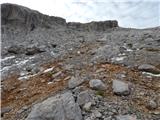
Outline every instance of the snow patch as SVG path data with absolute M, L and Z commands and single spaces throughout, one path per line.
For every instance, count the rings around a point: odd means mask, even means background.
M 32 77 L 38 75 L 36 74 L 32 75 L 30 75 L 19 77 L 18 80 L 27 80 Z
M 154 74 L 147 72 L 142 72 L 142 74 L 152 76 L 156 77 L 160 77 L 160 74 Z
M 7 66 L 1 69 L 0 68 L 0 72 L 7 71 L 13 66 Z
M 55 68 L 53 67 L 51 68 L 49 68 L 43 71 L 43 73 L 46 73 L 51 71 Z
M 29 60 L 26 60 L 22 61 L 18 61 L 14 62 L 17 63 L 10 66 L 3 67 L 0 71 L 2 72 L 7 71 L 11 68 L 17 66 L 21 66 L 27 63 Z
M 54 82 L 48 82 L 48 84 L 52 84 Z
M 30 60 L 36 57 L 34 56 L 28 58 L 30 59 Z
M 131 52 L 134 50 L 127 48 L 126 51 Z
M 2 59 L 1 58 L 1 62 L 7 61 L 7 60 L 15 58 L 15 56 L 8 56 L 10 57 L 6 57 Z
M 20 62 L 16 64 L 18 66 L 26 64 L 29 60 L 23 60 L 25 61 L 20 61 Z
M 57 55 L 52 51 L 49 53 L 53 56 Z

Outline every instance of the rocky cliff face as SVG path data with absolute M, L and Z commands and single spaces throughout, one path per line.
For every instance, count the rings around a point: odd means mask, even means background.
M 2 26 L 1 25 L 2 35 L 1 33 L 2 40 L 1 50 L 2 55 L 1 62 L 1 74 L 2 80 L 1 84 L 2 102 L 2 114 L 3 120 L 37 120 L 41 119 L 68 120 L 153 120 L 160 120 L 160 95 L 159 97 L 160 89 L 159 79 L 160 77 L 160 27 L 145 29 L 131 29 L 119 27 L 118 22 L 116 21 L 104 21 L 85 23 L 76 23 L 72 22 L 66 23 L 65 19 L 57 17 L 45 15 L 25 7 L 13 4 L 1 4 Z
M 66 20 L 62 18 L 59 17 L 49 16 L 42 14 L 37 11 L 35 11 L 25 7 L 13 4 L 9 4 L 9 3 L 7 4 L 3 4 L 1 5 L 2 17 L 2 25 L 8 24 L 17 25 L 22 25 L 26 27 L 26 28 L 30 27 L 31 30 L 38 26 L 39 27 L 49 27 L 58 24 L 64 26 L 67 24 L 67 27 L 72 28 L 74 28 L 80 30 L 89 30 L 87 31 L 94 30 L 99 30 L 103 31 L 109 28 L 118 27 L 118 22 L 116 21 L 112 21 L 94 22 L 88 23 L 86 24 L 70 22 L 72 23 L 66 23 Z
M 52 17 L 42 14 L 37 11 L 35 11 L 25 7 L 13 4 L 9 4 L 9 3 L 7 4 L 3 4 L 1 5 L 1 9 L 2 15 L 1 13 L 2 21 L 2 25 L 8 24 L 17 25 L 24 25 L 26 27 L 31 27 L 32 30 L 34 28 L 32 27 L 42 26 L 42 27 L 54 25 L 56 24 L 65 25 L 66 23 L 65 19 L 58 17 L 53 17 L 52 15 Z
M 114 21 L 107 21 L 93 22 L 83 24 L 81 23 L 77 23 L 71 22 L 67 23 L 67 25 L 68 27 L 76 30 L 89 31 L 104 31 L 110 28 L 118 27 L 118 23 L 115 19 Z

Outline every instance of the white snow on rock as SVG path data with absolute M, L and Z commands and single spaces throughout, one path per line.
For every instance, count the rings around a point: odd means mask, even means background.
M 51 71 L 55 68 L 53 67 L 51 68 L 49 68 L 43 71 L 43 73 L 46 73 Z
M 160 77 L 160 74 L 155 74 L 147 72 L 142 72 L 142 74 L 152 76 L 156 77 Z
M 126 57 L 127 56 L 123 56 L 119 57 L 115 57 L 110 60 L 114 61 L 121 61 L 125 59 Z
M 28 75 L 19 77 L 18 80 L 27 80 L 32 77 L 36 76 L 38 74 L 33 74 L 35 75 Z
M 18 66 L 20 66 L 25 64 L 30 60 L 23 60 L 25 61 L 21 61 L 16 64 Z
M 6 57 L 0 60 L 2 62 L 7 61 L 7 60 L 15 58 L 15 56 L 8 56 L 10 57 Z

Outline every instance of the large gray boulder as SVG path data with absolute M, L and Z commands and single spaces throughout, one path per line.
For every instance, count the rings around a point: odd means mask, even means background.
M 82 120 L 82 118 L 81 111 L 77 103 L 75 103 L 74 97 L 73 97 L 71 92 L 66 92 L 62 94 L 57 94 L 56 96 L 52 97 L 51 97 L 47 99 L 41 103 L 36 104 L 32 109 L 31 113 L 29 115 L 26 120 Z
M 130 93 L 129 85 L 126 83 L 120 80 L 113 80 L 112 86 L 113 90 L 114 93 L 118 95 L 129 95 Z

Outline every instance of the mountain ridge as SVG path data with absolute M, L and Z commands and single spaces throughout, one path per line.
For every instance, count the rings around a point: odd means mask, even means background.
M 34 28 L 32 27 L 43 26 L 51 26 L 57 24 L 71 28 L 86 30 L 99 30 L 103 31 L 109 28 L 111 28 L 118 27 L 118 23 L 116 20 L 100 21 L 94 21 L 87 23 L 86 23 L 68 22 L 68 24 L 64 18 L 51 16 L 45 15 L 39 12 L 28 8 L 20 5 L 13 4 L 7 3 L 3 3 L 5 4 L 1 4 L 2 18 L 2 25 L 7 24 L 12 24 L 19 25 L 20 23 L 23 25 L 30 26 L 32 30 Z

